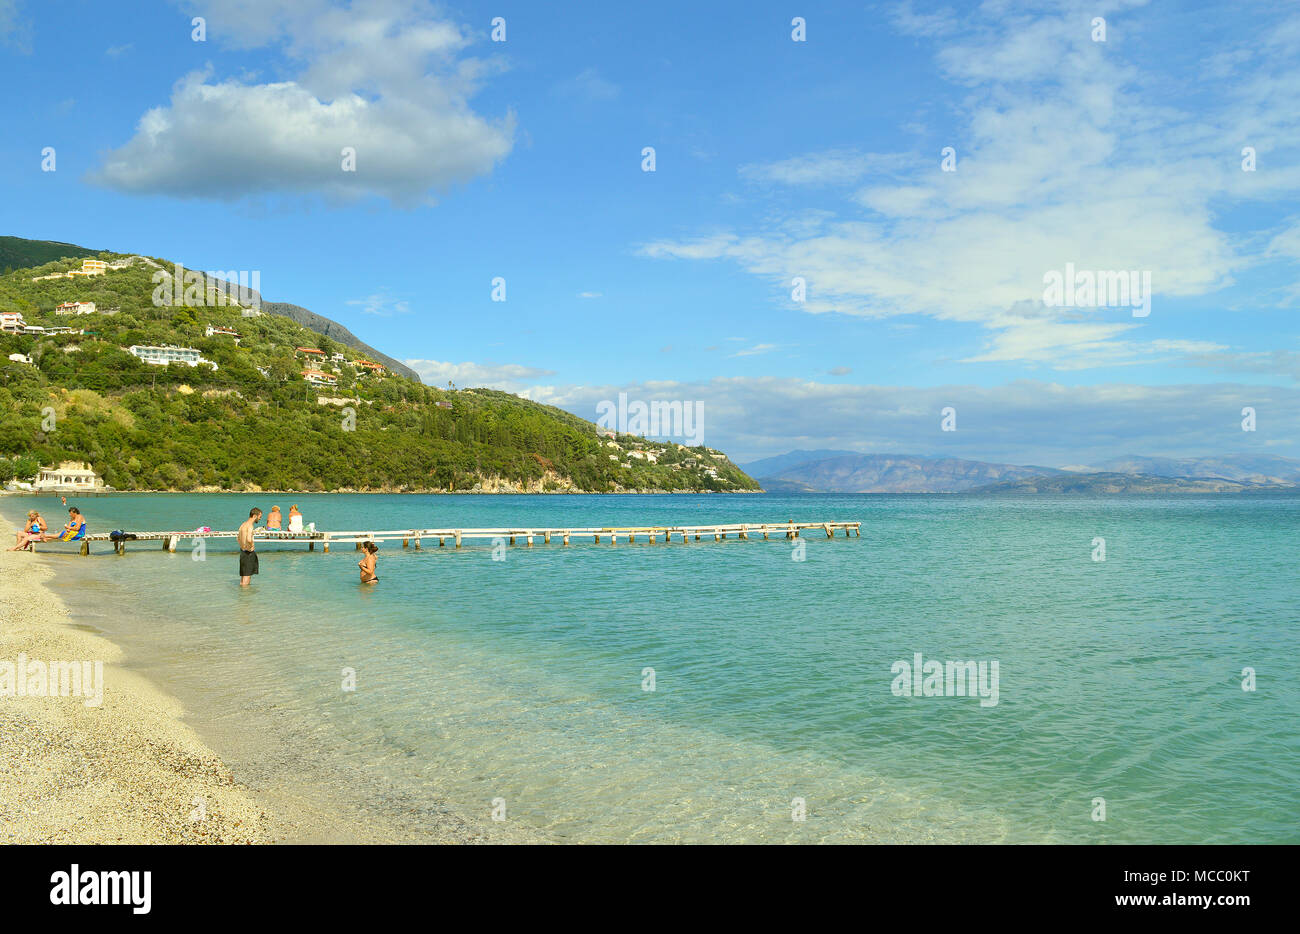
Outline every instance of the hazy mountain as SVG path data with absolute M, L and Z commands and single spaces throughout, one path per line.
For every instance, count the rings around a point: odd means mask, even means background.
M 737 465 L 752 477 L 780 477 L 785 470 L 798 464 L 841 456 L 857 455 L 861 452 L 824 449 L 822 450 L 793 450 L 787 453 L 765 458 L 741 465 Z
M 1100 493 L 1204 493 L 1286 491 L 1296 489 L 1288 484 L 1267 484 L 1210 477 L 1171 477 L 1109 472 L 1042 476 L 1001 482 L 978 488 L 972 492 L 987 493 L 1043 493 L 1047 494 Z
M 1099 463 L 1095 469 L 1100 472 L 1139 474 L 1157 477 L 1218 478 L 1262 484 L 1277 483 L 1290 485 L 1300 483 L 1300 460 L 1273 455 L 1237 454 L 1199 458 L 1164 458 L 1127 455 Z
M 910 455 L 854 453 L 803 461 L 793 461 L 774 473 L 756 472 L 756 465 L 749 465 L 747 472 L 769 491 L 798 489 L 825 492 L 958 492 L 1002 481 L 1062 473 L 1053 468 L 991 463 L 953 458 Z

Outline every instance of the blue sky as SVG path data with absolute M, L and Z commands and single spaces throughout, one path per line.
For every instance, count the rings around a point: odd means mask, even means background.
M 974 3 L 658 3 L 645 5 L 224 0 L 117 4 L 0 0 L 0 76 L 6 89 L 0 233 L 166 257 L 197 268 L 258 270 L 266 299 L 293 302 L 340 321 L 377 348 L 412 363 L 428 382 L 499 386 L 595 419 L 597 401 L 616 397 L 700 401 L 707 442 L 742 460 L 802 447 L 941 454 L 1074 465 L 1120 454 L 1202 455 L 1233 451 L 1296 456 L 1300 331 L 1295 322 L 1300 236 L 1300 11 L 1294 4 Z M 1069 263 L 1079 270 L 1149 272 L 1153 297 L 1145 318 L 1126 307 L 1045 306 L 1044 275 Z M 940 432 L 940 409 L 957 408 L 958 431 Z M 357 149 L 357 172 L 340 170 L 341 146 Z M 1257 431 L 1240 430 L 1242 407 L 1257 409 Z M 55 147 L 57 171 L 41 172 L 42 148 Z M 505 18 L 506 42 L 491 42 L 492 17 Z M 491 302 L 491 281 L 505 278 L 506 302 Z M 792 41 L 793 17 L 804 17 L 807 41 Z M 643 147 L 655 147 L 655 172 L 642 171 Z M 206 41 L 193 41 L 193 16 L 205 18 Z M 805 301 L 791 300 L 794 278 L 806 281 Z M 1255 171 L 1243 171 L 1243 147 L 1255 150 Z M 943 171 L 941 151 L 951 146 L 956 171 Z

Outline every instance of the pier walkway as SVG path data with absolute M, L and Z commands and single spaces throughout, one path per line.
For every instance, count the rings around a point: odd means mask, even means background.
M 856 521 L 806 522 L 789 521 L 784 523 L 729 523 L 683 526 L 569 527 L 525 527 L 287 532 L 256 530 L 255 541 L 259 544 L 282 543 L 286 544 L 303 543 L 313 552 L 319 543 L 327 554 L 332 545 L 353 544 L 359 550 L 363 542 L 402 542 L 402 547 L 420 548 L 436 539 L 440 548 L 452 542 L 457 549 L 465 542 L 486 541 L 492 545 L 503 539 L 513 546 L 521 542 L 531 548 L 537 539 L 543 544 L 551 544 L 554 539 L 567 546 L 573 539 L 600 544 L 604 538 L 614 545 L 621 539 L 634 544 L 639 538 L 649 544 L 679 540 L 684 544 L 712 537 L 715 542 L 732 537 L 746 541 L 752 535 L 768 539 L 773 535 L 789 539 L 800 538 L 803 533 L 821 531 L 830 539 L 842 531 L 845 537 L 860 536 L 861 523 Z M 89 556 L 91 543 L 109 543 L 117 554 L 123 554 L 127 547 L 149 542 L 161 542 L 162 551 L 174 552 L 182 540 L 237 538 L 237 531 L 156 531 L 132 533 L 133 539 L 113 541 L 108 533 L 91 533 L 79 542 L 41 542 L 32 547 L 43 549 L 50 545 L 79 544 L 80 554 Z

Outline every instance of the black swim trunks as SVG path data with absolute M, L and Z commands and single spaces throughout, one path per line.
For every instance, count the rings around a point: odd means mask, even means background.
M 243 577 L 255 575 L 259 573 L 259 560 L 256 551 L 241 550 L 240 557 L 240 576 Z

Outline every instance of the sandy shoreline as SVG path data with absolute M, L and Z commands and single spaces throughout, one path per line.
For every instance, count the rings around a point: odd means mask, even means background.
M 45 662 L 103 662 L 103 700 L 92 707 L 81 696 L 0 696 L 0 843 L 144 844 L 149 843 L 549 843 L 543 836 L 521 826 L 478 819 L 459 812 L 434 791 L 408 807 L 423 816 L 412 827 L 379 814 L 363 800 L 322 793 L 312 763 L 286 761 L 276 740 L 286 724 L 260 724 L 267 732 L 250 734 L 244 721 L 226 726 L 199 718 L 199 727 L 211 730 L 206 740 L 185 720 L 186 708 L 172 690 L 126 666 L 123 649 L 93 627 L 81 624 L 54 590 L 56 556 L 0 551 L 0 691 L 5 690 L 3 666 L 15 667 L 20 659 Z M 259 770 L 256 791 L 241 783 L 214 747 L 275 762 L 273 777 Z M 0 548 L 13 544 L 13 525 L 0 515 Z
M 137 674 L 119 666 L 123 653 L 111 641 L 77 626 L 60 600 L 44 586 L 54 573 L 28 553 L 0 551 L 0 662 L 16 665 L 20 654 L 33 661 L 103 662 L 103 702 L 92 708 L 82 696 L 3 696 L 0 705 L 0 842 L 12 843 L 140 844 L 145 843 L 273 843 L 268 814 L 185 722 L 180 704 Z M 7 548 L 14 538 L 11 525 L 0 518 L 0 538 Z

